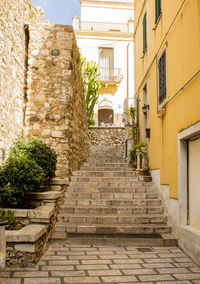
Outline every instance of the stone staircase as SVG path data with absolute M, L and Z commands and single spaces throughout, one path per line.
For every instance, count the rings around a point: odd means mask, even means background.
M 158 246 L 165 245 L 176 245 L 177 241 L 172 234 L 170 225 L 167 222 L 167 217 L 164 213 L 163 207 L 155 188 L 152 182 L 148 182 L 140 181 L 136 172 L 129 166 L 128 162 L 124 157 L 123 147 L 104 147 L 92 146 L 88 158 L 79 171 L 75 171 L 71 177 L 68 189 L 65 195 L 58 214 L 55 232 L 52 238 L 54 240 L 65 240 L 69 243 L 93 244 L 103 244 L 110 243 L 115 244 L 150 245 Z

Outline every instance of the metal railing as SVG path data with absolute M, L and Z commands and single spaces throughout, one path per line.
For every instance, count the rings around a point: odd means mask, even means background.
M 121 82 L 123 78 L 123 75 L 120 73 L 121 69 L 119 68 L 98 68 L 98 70 L 100 74 L 100 80 L 103 82 Z
M 96 22 L 82 21 L 81 24 L 81 30 L 86 31 L 101 31 L 124 32 L 132 32 L 132 30 L 129 31 L 129 25 L 125 23 L 110 23 Z
M 104 2 L 110 2 L 123 3 L 134 4 L 134 0 L 104 0 Z M 95 0 L 98 2 L 102 2 L 102 0 Z M 92 0 L 86 0 L 89 2 L 90 1 L 94 1 Z

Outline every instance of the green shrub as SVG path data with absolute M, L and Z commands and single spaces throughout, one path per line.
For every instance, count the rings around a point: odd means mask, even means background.
M 0 212 L 0 217 L 4 220 L 8 221 L 8 226 L 6 226 L 7 229 L 12 230 L 18 230 L 22 228 L 22 226 L 19 222 L 15 215 L 14 216 L 14 212 L 8 209 L 8 210 L 1 209 Z
M 22 152 L 18 149 L 16 149 L 10 153 L 9 157 L 1 168 L 0 171 L 0 202 L 1 206 L 6 207 L 18 207 L 22 205 L 24 201 L 24 196 L 26 192 L 39 192 L 44 190 L 44 186 L 45 176 L 43 169 L 37 164 L 35 160 L 31 159 L 26 153 Z
M 136 154 L 135 150 L 130 150 L 130 159 L 135 162 L 136 160 Z
M 57 155 L 53 149 L 52 149 L 39 139 L 33 137 L 27 140 L 19 139 L 15 142 L 14 146 L 11 151 L 15 153 L 18 149 L 19 150 L 27 155 L 31 159 L 35 160 L 38 165 L 42 168 L 45 174 L 45 178 L 46 180 L 50 180 L 55 177 L 56 166 L 57 162 Z
M 139 149 L 143 147 L 146 147 L 147 145 L 145 142 L 141 141 L 142 142 L 137 143 L 139 144 L 133 145 L 133 149 Z

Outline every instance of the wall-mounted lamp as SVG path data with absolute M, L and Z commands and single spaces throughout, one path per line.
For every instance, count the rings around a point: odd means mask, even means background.
M 144 104 L 142 108 L 142 110 L 143 114 L 147 114 L 147 110 L 149 109 L 149 104 Z
M 146 138 L 150 138 L 150 128 L 146 128 Z

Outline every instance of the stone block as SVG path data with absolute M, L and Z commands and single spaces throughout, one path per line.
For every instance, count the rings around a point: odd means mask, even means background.
M 23 242 L 32 243 L 36 241 L 42 236 L 46 233 L 46 226 L 42 225 L 35 225 L 31 224 L 24 227 L 21 230 L 17 231 L 6 231 L 6 242 L 13 242 L 11 243 L 18 242 L 18 243 Z

